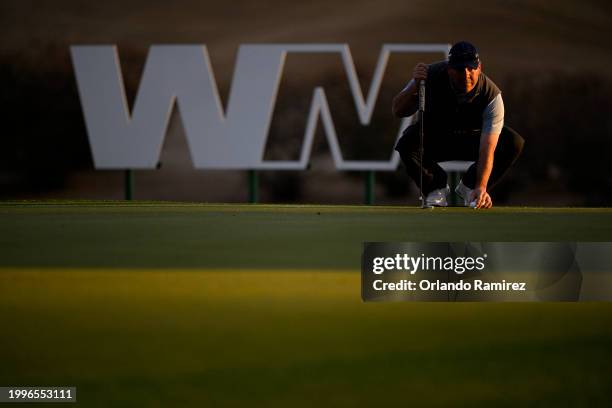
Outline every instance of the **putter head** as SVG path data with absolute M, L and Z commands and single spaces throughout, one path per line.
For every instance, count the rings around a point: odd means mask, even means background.
M 427 204 L 425 200 L 424 200 L 422 196 L 421 197 L 420 199 L 421 203 L 421 209 L 433 209 L 434 207 L 433 205 Z

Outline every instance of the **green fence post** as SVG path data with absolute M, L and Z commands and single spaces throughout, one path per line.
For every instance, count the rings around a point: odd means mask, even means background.
M 248 170 L 248 182 L 249 188 L 248 186 L 249 203 L 254 204 L 258 202 L 259 190 L 258 175 L 256 170 Z
M 134 184 L 134 177 L 133 170 L 129 169 L 124 171 L 124 194 L 125 200 L 133 200 Z
M 365 177 L 364 200 L 365 205 L 373 205 L 375 200 L 375 172 L 370 170 L 365 173 Z

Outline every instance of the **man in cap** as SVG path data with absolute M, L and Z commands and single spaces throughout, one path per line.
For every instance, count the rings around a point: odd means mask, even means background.
M 446 206 L 450 190 L 447 184 L 447 174 L 438 163 L 443 161 L 456 160 L 474 161 L 455 190 L 466 206 L 471 205 L 477 208 L 490 208 L 493 204 L 488 192 L 502 177 L 520 154 L 524 143 L 523 138 L 510 128 L 504 125 L 504 106 L 500 90 L 483 72 L 478 51 L 471 43 L 463 41 L 452 45 L 448 60 L 427 65 L 423 63 L 417 64 L 413 71 L 413 77 L 406 87 L 394 98 L 392 107 L 395 117 L 405 117 L 413 115 L 418 110 L 418 91 L 420 81 L 426 80 L 426 103 L 424 117 L 424 147 L 422 164 L 420 158 L 419 123 L 414 123 L 405 130 L 395 148 L 399 153 L 412 179 L 418 184 L 422 171 L 423 181 L 422 190 L 428 205 Z

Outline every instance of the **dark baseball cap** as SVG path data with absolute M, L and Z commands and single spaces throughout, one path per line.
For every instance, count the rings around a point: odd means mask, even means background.
M 452 46 L 449 52 L 449 66 L 452 68 L 461 70 L 466 67 L 477 68 L 480 62 L 478 51 L 474 45 L 466 41 L 461 41 Z

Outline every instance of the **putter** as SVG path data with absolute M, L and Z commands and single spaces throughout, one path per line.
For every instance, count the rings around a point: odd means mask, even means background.
M 421 80 L 419 84 L 419 106 L 418 113 L 420 125 L 420 146 L 419 150 L 420 160 L 420 176 L 419 189 L 421 204 L 421 209 L 431 209 L 434 207 L 427 204 L 423 193 L 422 182 L 423 184 L 423 166 L 424 144 L 424 122 L 425 100 L 425 80 Z

